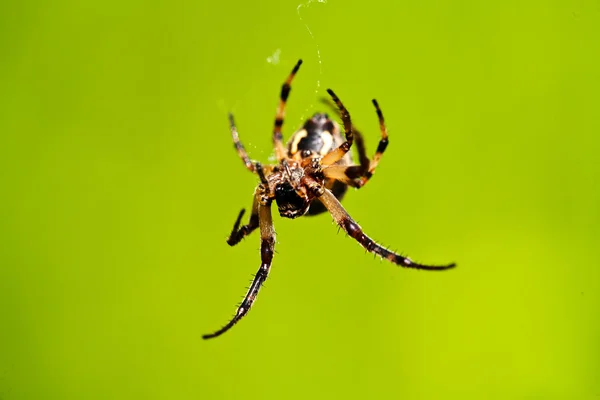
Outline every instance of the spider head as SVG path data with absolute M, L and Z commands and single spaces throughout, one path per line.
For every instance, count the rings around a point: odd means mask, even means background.
M 287 180 L 278 184 L 275 188 L 275 198 L 280 215 L 284 217 L 293 219 L 304 215 L 308 211 L 310 203 L 308 197 L 295 189 Z

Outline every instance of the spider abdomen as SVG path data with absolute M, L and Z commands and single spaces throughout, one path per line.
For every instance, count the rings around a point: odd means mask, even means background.
M 310 119 L 306 121 L 302 128 L 295 132 L 290 139 L 288 143 L 288 157 L 299 161 L 308 158 L 320 158 L 332 151 L 344 142 L 338 124 L 331 120 L 326 113 L 315 113 Z M 325 187 L 333 192 L 334 195 L 340 200 L 342 199 L 347 190 L 347 185 L 333 179 L 325 179 Z M 321 202 L 317 200 L 313 200 L 306 215 L 317 215 L 326 211 L 326 209 Z M 343 165 L 352 165 L 352 157 L 350 151 L 336 164 Z
M 307 120 L 301 129 L 295 132 L 288 142 L 288 157 L 296 159 L 301 159 L 317 157 L 321 157 L 328 153 L 341 143 L 342 137 L 336 138 L 335 134 L 339 135 L 339 130 L 336 124 L 325 113 L 315 113 L 311 119 Z

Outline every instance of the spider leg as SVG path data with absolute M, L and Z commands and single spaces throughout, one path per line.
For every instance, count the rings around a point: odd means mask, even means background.
M 355 168 L 361 167 L 360 168 L 365 171 L 369 169 L 370 161 L 366 154 L 366 149 L 362 133 L 353 126 L 352 131 L 354 137 L 354 141 L 358 152 L 359 166 L 352 166 Z M 321 102 L 337 112 L 338 116 L 340 114 L 339 109 L 338 110 L 333 102 L 327 97 L 323 97 L 319 99 Z
M 245 212 L 244 208 L 239 213 L 231 233 L 226 242 L 231 246 L 233 246 L 237 244 L 246 236 L 253 232 L 259 225 L 258 204 L 259 204 L 257 191 L 255 193 L 252 210 L 248 224 L 244 225 L 240 228 L 241 220 Z M 262 188 L 267 194 L 269 189 L 268 184 L 262 164 L 258 162 L 252 164 L 261 181 Z M 270 174 L 271 166 L 267 166 L 267 170 Z
M 245 209 L 242 209 L 239 214 L 227 242 L 231 247 L 239 243 L 243 238 L 251 233 L 259 226 L 258 207 L 258 201 L 255 195 L 250 218 L 248 224 L 244 225 L 240 228 L 241 220 L 245 212 Z
M 234 122 L 234 118 L 232 113 L 230 113 L 229 118 L 231 133 L 236 151 L 237 151 L 239 156 L 242 160 L 247 169 L 254 173 L 255 171 L 255 165 L 250 159 L 244 147 L 239 138 L 238 132 Z
M 414 262 L 410 258 L 399 255 L 386 249 L 378 244 L 366 235 L 358 224 L 353 220 L 334 195 L 327 189 L 323 187 L 323 193 L 319 198 L 332 215 L 335 221 L 341 228 L 345 230 L 347 234 L 356 240 L 368 251 L 376 254 L 388 260 L 393 263 L 403 267 L 427 270 L 443 270 L 455 267 L 454 263 L 446 265 L 425 265 Z
M 364 186 L 374 173 L 375 170 L 379 163 L 382 156 L 386 149 L 389 142 L 387 130 L 382 112 L 377 101 L 373 98 L 372 102 L 375 107 L 378 116 L 381 133 L 382 135 L 375 154 L 370 162 L 368 170 L 363 171 L 363 176 L 359 180 L 359 187 Z
M 280 161 L 286 158 L 287 151 L 283 143 L 283 138 L 281 129 L 282 127 L 285 115 L 285 107 L 287 99 L 291 90 L 291 83 L 295 75 L 299 69 L 303 61 L 299 60 L 282 86 L 280 95 L 280 99 L 275 118 L 273 136 L 273 143 L 278 161 Z
M 360 182 L 357 178 L 362 176 L 362 171 L 364 171 L 360 165 L 350 165 L 352 166 L 340 165 L 334 164 L 323 169 L 323 172 L 326 178 L 334 179 L 339 181 L 346 185 L 356 188 L 361 187 Z
M 219 336 L 230 329 L 241 319 L 246 315 L 253 304 L 261 287 L 267 278 L 270 270 L 274 252 L 275 238 L 275 233 L 272 220 L 270 204 L 263 204 L 259 203 L 258 208 L 261 237 L 261 265 L 250 287 L 232 320 L 223 327 L 215 332 L 210 334 L 203 335 L 203 339 L 209 339 Z
M 357 135 L 357 146 L 359 149 L 360 165 L 343 166 L 339 165 L 332 165 L 326 168 L 324 172 L 327 177 L 336 179 L 352 187 L 359 188 L 365 185 L 373 175 L 388 144 L 388 136 L 382 112 L 376 100 L 372 99 L 377 112 L 382 136 L 375 154 L 371 160 L 365 157 L 367 162 L 362 158 L 364 154 L 364 144 L 360 143 Z M 363 155 L 361 155 L 361 144 L 363 151 Z
M 260 162 L 256 162 L 255 164 L 255 168 L 258 174 L 262 184 L 265 186 L 265 190 L 269 191 L 268 190 L 268 182 L 266 178 L 264 170 L 262 165 Z M 269 168 L 268 173 L 270 173 L 270 169 Z M 266 166 L 269 167 L 271 166 Z
M 344 157 L 344 156 L 350 149 L 354 140 L 350 115 L 348 111 L 338 97 L 331 89 L 326 89 L 338 107 L 344 126 L 344 132 L 346 137 L 346 141 L 323 157 L 320 163 L 325 167 L 334 164 Z

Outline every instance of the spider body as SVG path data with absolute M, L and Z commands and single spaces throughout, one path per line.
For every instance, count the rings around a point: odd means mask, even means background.
M 289 161 L 282 163 L 282 168 L 277 168 L 267 179 L 267 185 L 262 185 L 259 189 L 267 200 L 272 192 L 281 217 L 293 219 L 302 216 L 306 214 L 314 197 L 309 188 L 319 186 L 318 180 L 322 182 L 323 178 L 314 173 L 307 164 L 312 164 L 310 159 L 299 161 Z
M 314 215 L 328 211 L 339 226 L 365 249 L 402 267 L 427 270 L 445 270 L 455 267 L 454 263 L 440 266 L 419 264 L 381 246 L 365 234 L 361 227 L 351 218 L 340 202 L 348 187 L 360 188 L 366 184 L 372 176 L 388 144 L 388 137 L 383 115 L 377 102 L 372 100 L 378 116 L 381 136 L 375 155 L 370 160 L 366 155 L 362 135 L 353 128 L 349 112 L 331 89 L 327 90 L 339 110 L 344 127 L 345 141 L 341 134 L 339 126 L 325 114 L 317 113 L 304 124 L 290 139 L 286 147 L 283 143 L 281 128 L 283 124 L 285 105 L 291 89 L 291 82 L 303 61 L 299 60 L 282 87 L 273 130 L 273 142 L 278 164 L 265 166 L 250 160 L 240 140 L 232 115 L 230 121 L 231 132 L 236 150 L 248 170 L 258 175 L 260 182 L 255 191 L 252 209 L 248 224 L 240 226 L 245 210 L 240 211 L 227 242 L 232 247 L 259 227 L 261 242 L 261 264 L 247 293 L 231 321 L 216 332 L 202 336 L 207 339 L 219 336 L 228 330 L 247 314 L 267 277 L 270 270 L 274 252 L 275 236 L 270 206 L 275 202 L 281 216 L 292 219 L 305 215 Z M 355 141 L 358 150 L 359 164 L 353 165 L 350 149 Z
M 301 129 L 295 132 L 290 139 L 287 146 L 288 152 L 288 157 L 295 159 L 301 159 L 313 157 L 321 157 L 325 155 L 341 144 L 343 140 L 339 132 L 339 128 L 336 123 L 331 120 L 327 114 L 317 113 L 308 120 Z
M 320 158 L 333 150 L 344 142 L 338 124 L 330 119 L 328 115 L 324 113 L 316 113 L 307 121 L 302 128 L 294 133 L 288 142 L 287 147 L 288 158 L 300 161 L 307 159 Z M 324 184 L 327 189 L 331 190 L 336 197 L 341 201 L 349 186 L 335 179 L 325 178 Z M 310 206 L 306 215 L 310 216 L 322 213 L 327 210 L 320 201 L 316 199 L 312 199 Z M 336 165 L 352 165 L 352 154 L 348 151 L 340 160 L 336 162 Z

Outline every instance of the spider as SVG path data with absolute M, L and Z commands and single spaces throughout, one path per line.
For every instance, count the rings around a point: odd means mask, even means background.
M 217 337 L 229 330 L 248 313 L 269 273 L 274 253 L 275 235 L 271 212 L 271 204 L 275 200 L 280 216 L 293 219 L 305 215 L 317 215 L 327 210 L 338 225 L 368 251 L 403 267 L 427 270 L 445 270 L 455 267 L 454 263 L 446 265 L 423 265 L 388 250 L 369 238 L 345 210 L 340 202 L 348 187 L 360 188 L 366 184 L 372 176 L 388 144 L 388 136 L 382 112 L 376 100 L 372 99 L 379 121 L 381 137 L 375 154 L 371 160 L 366 155 L 362 135 L 353 128 L 349 112 L 331 88 L 326 90 L 338 108 L 344 127 L 345 141 L 341 135 L 339 126 L 324 113 L 316 113 L 290 139 L 286 148 L 283 143 L 282 132 L 286 102 L 290 93 L 292 80 L 302 64 L 299 60 L 282 86 L 275 120 L 272 140 L 278 165 L 262 165 L 258 162 L 250 160 L 239 138 L 233 115 L 229 115 L 230 128 L 235 147 L 246 168 L 259 177 L 260 182 L 255 190 L 253 205 L 248 224 L 239 227 L 246 209 L 240 211 L 227 242 L 230 246 L 234 246 L 256 229 L 260 228 L 261 246 L 261 265 L 249 289 L 231 321 L 214 333 L 203 335 L 204 339 Z M 360 164 L 353 164 L 350 150 L 355 140 Z

